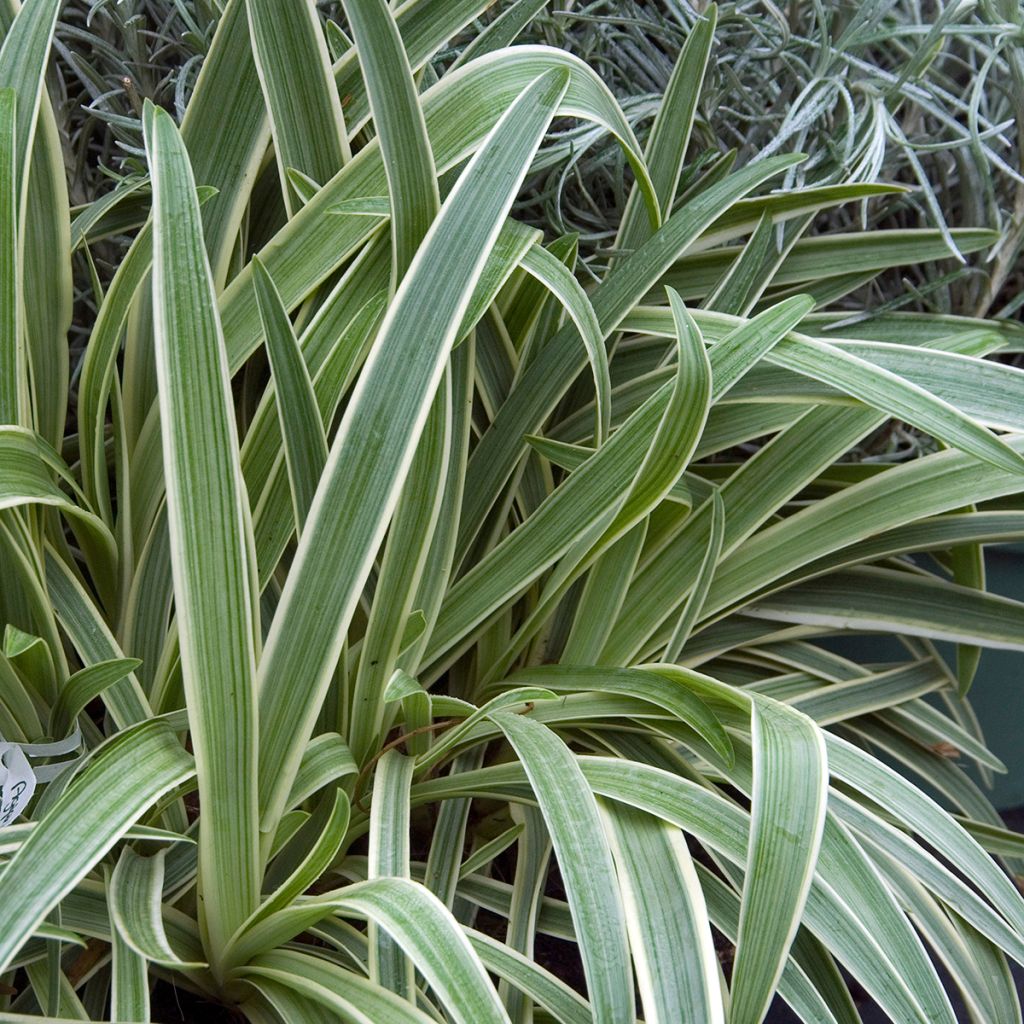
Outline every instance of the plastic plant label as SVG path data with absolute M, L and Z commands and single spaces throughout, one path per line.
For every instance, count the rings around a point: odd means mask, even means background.
M 12 823 L 24 812 L 31 800 L 38 784 L 51 781 L 59 774 L 77 762 L 79 758 L 33 768 L 28 757 L 57 757 L 74 752 L 81 746 L 81 734 L 77 725 L 72 733 L 59 741 L 29 744 L 10 743 L 0 738 L 0 830 Z
M 28 805 L 34 794 L 37 782 L 35 774 L 25 754 L 19 745 L 0 741 L 0 828 L 4 828 L 18 817 Z

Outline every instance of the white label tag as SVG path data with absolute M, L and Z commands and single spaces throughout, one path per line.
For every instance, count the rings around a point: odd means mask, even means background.
M 21 747 L 15 744 L 0 741 L 0 828 L 5 827 L 16 819 L 27 807 L 34 794 L 36 786 L 36 777 Z
M 71 734 L 61 740 L 34 744 L 18 744 L 5 741 L 0 736 L 0 830 L 12 823 L 23 813 L 34 795 L 37 784 L 49 782 L 64 771 L 78 762 L 81 758 L 75 758 L 54 764 L 42 765 L 34 770 L 27 757 L 57 757 L 77 751 L 83 741 L 77 724 Z

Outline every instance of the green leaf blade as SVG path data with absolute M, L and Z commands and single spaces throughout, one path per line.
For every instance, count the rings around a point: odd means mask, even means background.
M 500 712 L 492 716 L 510 741 L 523 764 L 545 818 L 563 878 L 576 929 L 590 999 L 597 1020 L 621 1022 L 634 1020 L 633 987 L 625 919 L 609 845 L 602 826 L 597 802 L 576 761 L 566 745 L 546 727 L 521 716 Z
M 733 1020 L 759 1022 L 764 1018 L 780 976 L 809 891 L 824 829 L 828 782 L 827 758 L 821 733 L 811 721 L 766 699 L 755 698 L 752 707 L 752 730 L 754 754 L 754 784 L 749 851 L 732 984 L 731 1012 Z
M 392 249 L 392 287 L 396 287 L 408 268 L 440 205 L 434 158 L 412 73 L 397 25 L 385 0 L 346 0 L 344 6 L 353 32 L 387 177 L 391 211 Z
M 190 164 L 178 131 L 167 113 L 149 107 L 145 127 L 154 191 L 154 245 L 153 296 L 158 380 L 174 584 L 189 725 L 196 754 L 204 822 L 199 838 L 200 882 L 212 961 L 258 904 L 260 880 L 256 788 L 256 706 L 254 680 L 257 643 L 253 553 L 248 504 L 241 472 L 226 358 Z M 196 436 L 204 437 L 202 447 L 192 443 Z
M 287 468 L 297 529 L 301 531 L 327 458 L 328 446 L 312 383 L 292 326 L 272 279 L 258 257 L 253 258 L 253 280 L 273 376 Z
M 267 0 L 246 0 L 249 26 L 253 44 L 253 55 L 267 103 L 283 191 L 288 209 L 295 207 L 287 173 L 292 168 L 318 182 L 328 181 L 350 157 L 341 103 L 331 75 L 326 43 L 314 3 L 310 0 L 300 0 L 281 6 Z

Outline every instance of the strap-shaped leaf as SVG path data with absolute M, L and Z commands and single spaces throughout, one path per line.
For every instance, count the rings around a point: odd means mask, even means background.
M 77 717 L 91 700 L 103 693 L 107 688 L 119 682 L 136 669 L 142 663 L 137 659 L 124 658 L 105 661 L 85 667 L 68 679 L 61 687 L 57 701 L 51 710 L 48 732 L 52 736 L 63 736 L 68 732 Z
M 580 756 L 578 762 L 595 793 L 638 808 L 673 823 L 741 868 L 745 863 L 749 838 L 749 818 L 739 807 L 705 787 L 662 769 L 622 758 Z M 919 1005 L 899 971 L 861 917 L 855 894 L 837 892 L 826 875 L 813 883 L 805 914 L 808 925 L 894 1019 L 924 1022 Z M 454 782 L 438 780 L 418 786 L 422 799 L 438 798 L 449 791 L 455 794 L 500 795 L 507 799 L 530 799 L 523 786 L 525 771 L 514 763 L 485 769 Z M 548 919 L 546 927 L 561 936 L 571 937 L 564 921 Z M 725 695 L 732 692 L 734 702 L 744 700 L 730 687 L 711 683 Z M 498 909 L 501 905 L 489 900 L 485 905 Z M 917 848 L 908 838 L 907 846 Z M 819 862 L 819 873 L 825 866 Z
M 287 1014 L 305 1011 L 303 1006 L 294 1007 L 287 999 L 289 992 L 299 993 L 317 1005 L 331 1012 L 333 1017 L 368 1024 L 429 1024 L 434 1018 L 356 973 L 342 968 L 326 960 L 290 950 L 278 950 L 257 958 L 239 972 L 268 996 L 270 1002 L 290 1019 L 306 1019 Z
M 295 0 L 282 7 L 268 0 L 246 0 L 249 28 L 253 43 L 253 55 L 266 101 L 286 206 L 293 211 L 296 205 L 290 193 L 287 170 L 293 168 L 319 182 L 330 180 L 350 156 L 341 103 L 331 74 L 326 42 L 313 0 Z
M 706 69 L 712 48 L 717 20 L 717 8 L 713 3 L 693 24 L 680 51 L 654 120 L 644 153 L 663 218 L 667 218 L 672 209 L 680 176 L 682 172 Z M 615 248 L 630 251 L 648 239 L 652 232 L 650 222 L 642 213 L 640 190 L 635 185 L 623 213 Z
M 827 725 L 848 718 L 887 708 L 933 691 L 949 682 L 944 670 L 931 661 L 926 660 L 877 674 L 868 674 L 861 678 L 813 689 L 788 701 L 790 705 L 812 718 L 820 725 Z
M 558 692 L 572 693 L 594 691 L 627 695 L 656 704 L 691 727 L 728 763 L 733 760 L 733 747 L 728 735 L 720 722 L 708 706 L 695 694 L 668 681 L 656 674 L 636 669 L 622 669 L 561 664 L 530 667 L 519 670 L 508 678 L 502 685 L 539 686 Z
M 122 851 L 107 886 L 112 930 L 116 930 L 125 944 L 146 960 L 178 969 L 205 967 L 204 963 L 185 961 L 173 948 L 166 932 L 163 917 L 163 896 L 167 850 L 161 850 L 151 856 L 142 856 L 127 846 Z
M 546 289 L 536 278 L 524 279 L 516 290 L 510 305 L 502 309 L 502 320 L 514 347 L 519 352 L 520 368 L 528 362 L 533 345 L 539 345 L 550 336 L 558 314 L 554 298 L 545 294 Z M 544 247 L 572 272 L 576 269 L 579 249 L 579 241 L 577 233 L 565 233 Z
M 410 814 L 409 793 L 414 767 L 413 759 L 391 749 L 377 762 L 372 799 L 369 838 L 368 878 L 397 877 L 407 879 L 410 875 Z M 414 988 L 414 972 L 412 962 L 403 955 L 400 947 L 372 922 L 368 931 L 370 946 L 370 976 L 376 983 L 412 1002 Z
M 437 529 L 443 496 L 443 486 L 448 469 L 450 424 L 452 419 L 450 375 L 446 372 L 430 410 L 391 525 L 368 620 L 352 693 L 350 741 L 355 755 L 362 764 L 378 750 L 385 721 L 385 688 L 392 678 L 402 650 L 407 644 L 404 636 L 423 575 L 433 537 Z
M 788 367 L 818 378 L 893 416 L 901 418 L 951 445 L 1011 472 L 1024 472 L 1024 459 L 1004 442 L 953 406 L 915 384 L 836 347 L 805 338 L 798 343 L 779 345 L 773 357 Z
M 408 671 L 416 671 L 439 612 L 444 593 L 455 569 L 454 560 L 459 509 L 462 501 L 466 461 L 472 437 L 472 427 L 475 354 L 474 346 L 464 345 L 454 351 L 450 364 L 452 387 L 452 415 L 450 423 L 450 453 L 441 506 L 414 605 L 424 612 L 424 630 L 400 658 L 400 666 Z
M 130 1022 L 150 1022 L 149 980 L 146 960 L 127 943 L 119 927 L 114 926 L 111 937 L 111 1014 L 114 1020 Z
M 16 96 L 17 118 L 14 129 L 13 162 L 15 170 L 15 193 L 21 206 L 25 176 L 28 170 L 32 142 L 36 132 L 37 114 L 43 94 L 43 78 L 60 4 L 59 0 L 35 0 L 21 6 L 5 36 L 0 53 L 0 89 L 12 89 Z
M 811 314 L 804 319 L 804 332 L 816 339 L 887 370 L 920 386 L 979 422 L 998 430 L 1019 431 L 1024 424 L 1020 411 L 1021 397 L 1024 392 L 1024 371 L 980 357 L 1000 348 L 1002 343 L 996 325 L 986 322 L 972 330 L 963 330 L 944 336 L 909 337 L 897 345 L 888 339 L 884 341 L 832 338 L 824 331 L 818 334 L 809 333 L 826 327 Z M 779 369 L 762 366 L 748 378 L 750 387 L 760 392 L 770 385 L 780 399 L 787 393 L 806 395 L 807 399 L 840 400 L 841 390 L 822 384 L 816 389 L 810 379 L 784 373 L 784 361 L 772 357 Z M 625 320 L 623 326 L 646 333 L 669 334 L 669 312 L 652 307 L 638 307 Z M 701 309 L 693 312 L 707 340 L 715 343 L 746 322 L 739 318 Z M 863 324 L 857 324 L 856 333 L 872 334 Z M 735 396 L 752 397 L 742 387 Z M 908 322 L 906 328 L 909 333 L 914 325 Z M 793 391 L 783 391 L 782 382 Z M 781 347 L 784 355 L 788 344 Z
M 217 22 L 216 31 L 202 65 L 181 126 L 197 180 L 217 191 L 207 206 L 204 217 L 205 240 L 217 288 L 222 288 L 236 245 L 239 228 L 271 137 L 267 108 L 253 54 L 246 0 L 228 0 Z
M 381 308 L 386 303 L 388 249 L 385 238 L 376 237 L 360 253 L 326 296 L 316 313 L 300 333 L 299 342 L 316 394 L 323 422 L 332 421 L 335 407 L 333 391 L 326 386 L 329 381 L 342 393 L 350 386 L 354 375 L 366 354 L 366 337 L 377 325 Z M 280 421 L 274 410 L 277 394 L 267 387 L 243 443 L 243 469 L 253 497 L 265 490 L 271 470 L 280 459 L 281 442 L 277 436 Z
M 513 4 L 505 9 L 479 32 L 460 53 L 453 64 L 452 69 L 466 63 L 474 58 L 512 44 L 543 7 L 541 0 L 517 0 Z
M 440 763 L 447 754 L 457 746 L 459 742 L 472 734 L 473 727 L 494 713 L 519 705 L 537 701 L 552 700 L 556 699 L 556 694 L 548 688 L 534 686 L 514 686 L 507 688 L 478 708 L 457 699 L 448 698 L 447 708 L 453 704 L 464 716 L 463 720 L 449 730 L 434 744 L 429 752 L 418 759 L 417 768 L 422 771 Z
M 928 796 L 888 767 L 839 737 L 829 734 L 827 738 L 830 770 L 836 778 L 864 793 L 873 801 L 900 818 L 971 877 L 974 883 L 1010 923 L 1020 932 L 1024 923 L 1024 900 L 997 866 L 959 825 Z
M 871 851 L 880 850 L 894 857 L 930 891 L 983 935 L 1018 961 L 1024 953 L 1024 945 L 1019 934 L 995 908 L 916 841 L 865 809 L 854 800 L 837 794 L 832 799 L 837 817 L 854 829 L 859 840 Z
M 413 757 L 421 756 L 429 751 L 431 743 L 429 731 L 433 718 L 431 708 L 431 698 L 428 692 L 415 680 L 401 669 L 397 669 L 393 674 L 385 689 L 384 698 L 387 702 L 400 701 L 405 732 L 406 751 Z
M 986 429 L 955 405 L 956 396 L 946 375 L 946 397 L 939 397 L 925 387 L 886 368 L 883 362 L 888 354 L 883 347 L 878 363 L 871 361 L 872 345 L 859 349 L 870 358 L 862 358 L 856 345 L 839 346 L 800 333 L 784 339 L 771 350 L 769 361 L 822 381 L 853 397 L 890 415 L 902 418 L 935 437 L 982 460 L 1011 472 L 1020 472 L 1024 459 L 1006 442 Z M 668 313 L 645 310 L 643 328 L 638 321 L 628 321 L 633 329 L 650 329 L 660 322 L 667 334 L 669 327 Z M 943 355 L 928 353 L 937 366 L 943 366 Z
M 827 757 L 821 732 L 811 720 L 774 702 L 755 697 L 752 703 L 751 718 L 754 759 L 750 841 L 732 985 L 731 1013 L 736 1020 L 758 1022 L 766 1013 L 800 919 L 811 882 L 824 828 L 828 783 Z
M 500 712 L 491 716 L 505 734 L 521 760 L 547 824 L 575 924 L 590 999 L 597 1020 L 618 1021 L 633 1020 L 635 1013 L 625 916 L 608 841 L 604 834 L 597 802 L 574 757 L 564 742 L 545 726 L 521 716 Z
M 838 410 L 826 407 L 809 411 L 736 470 L 720 488 L 726 511 L 724 548 L 743 551 L 755 543 L 745 539 L 840 455 L 883 421 L 880 415 L 863 409 Z M 672 627 L 667 624 L 680 592 L 680 580 L 695 577 L 703 552 L 696 542 L 700 524 L 700 516 L 691 517 L 655 559 L 638 572 L 602 657 L 612 663 L 625 663 L 636 658 L 649 645 L 667 643 Z M 711 607 L 716 584 L 713 580 L 705 605 L 705 616 Z M 720 580 L 727 559 L 722 560 L 714 578 Z
M 745 606 L 745 614 L 776 621 L 903 634 L 1012 650 L 1023 650 L 1024 603 L 959 586 L 929 574 L 920 575 L 868 565 L 837 572 L 818 580 L 799 584 Z
M 102 615 L 74 572 L 52 549 L 47 549 L 45 556 L 46 588 L 56 615 L 83 663 L 87 666 L 107 661 L 124 659 L 124 655 Z M 140 684 L 132 674 L 106 688 L 101 695 L 114 721 L 122 728 L 145 720 L 153 714 Z
M 796 326 L 812 307 L 812 302 L 807 296 L 794 296 L 771 307 L 752 319 L 737 322 L 734 329 L 718 337 L 708 354 L 713 376 L 712 401 L 718 403 L 729 393 L 792 328 Z M 564 458 L 574 454 L 551 440 L 530 438 L 530 443 L 565 468 L 576 468 L 583 460 L 576 454 L 569 463 Z M 662 377 L 660 372 L 649 374 L 641 384 L 649 383 L 648 393 L 654 393 Z M 700 324 L 709 322 L 707 314 L 697 310 L 693 315 Z M 678 500 L 693 487 L 691 483 L 679 487 Z M 700 447 L 709 446 L 709 422 Z M 757 414 L 753 410 L 744 410 L 743 417 L 745 421 Z M 727 406 L 712 412 L 721 416 L 728 413 Z M 625 396 L 621 387 L 615 396 L 621 402 Z M 562 422 L 563 429 L 574 419 L 575 415 Z M 635 388 L 636 382 L 624 386 Z M 642 396 L 643 390 L 636 391 Z
M 0 705 L 4 712 L 4 721 L 0 728 L 0 732 L 8 741 L 19 742 L 26 741 L 29 736 L 35 737 L 43 734 L 42 724 L 32 691 L 33 684 L 28 682 L 15 668 L 6 655 L 0 653 Z M 56 689 L 55 680 L 46 679 L 44 692 L 47 697 L 52 698 Z
M 110 522 L 113 518 L 110 503 L 110 483 L 105 449 L 106 439 L 106 411 L 121 343 L 123 329 L 133 302 L 150 269 L 152 256 L 152 223 L 147 223 L 137 235 L 109 285 L 95 319 L 83 359 L 79 389 L 78 417 L 83 484 L 86 495 Z
M 676 294 L 670 291 L 669 296 L 675 318 L 677 367 L 674 379 L 667 387 L 668 396 L 663 413 L 637 471 L 627 471 L 626 478 L 611 488 L 613 498 L 609 503 L 606 496 L 591 507 L 591 520 L 582 520 L 575 508 L 566 519 L 577 528 L 569 552 L 546 582 L 542 596 L 508 645 L 502 657 L 493 661 L 485 680 L 490 681 L 507 671 L 523 644 L 530 639 L 589 560 L 596 557 L 653 510 L 669 492 L 690 461 L 709 412 L 712 385 L 710 365 L 701 335 Z M 539 528 L 538 517 L 531 517 L 530 527 Z
M 955 1017 L 936 971 L 911 923 L 904 916 L 901 908 L 868 857 L 845 828 L 831 814 L 826 821 L 820 857 L 823 868 L 837 892 L 852 902 L 856 899 L 859 913 L 887 956 L 902 974 L 921 1009 L 924 1020 L 955 1024 Z
M 878 271 L 887 267 L 914 264 L 942 257 L 946 246 L 940 232 L 930 229 L 858 232 L 848 232 L 820 235 L 795 242 L 772 277 L 774 287 L 815 282 L 856 272 Z M 694 299 L 711 293 L 719 278 L 742 253 L 742 249 L 730 246 L 706 253 L 687 255 L 664 277 L 663 283 L 678 288 L 687 299 Z M 992 245 L 996 238 L 991 231 L 967 228 L 954 232 L 966 252 L 975 251 Z M 796 196 L 781 192 L 779 199 L 792 205 Z M 720 309 L 708 302 L 708 308 Z
M 66 791 L 11 858 L 0 877 L 0 967 L 5 967 L 54 907 L 156 800 L 191 777 L 195 765 L 164 721 L 151 720 L 122 732 L 97 751 L 71 788 Z
M 702 237 L 698 247 L 701 252 L 725 241 L 748 235 L 755 230 L 765 213 L 772 217 L 773 222 L 783 222 L 855 200 L 886 194 L 896 194 L 907 191 L 903 186 L 870 182 L 855 183 L 777 190 L 761 197 L 742 199 L 721 215 Z M 735 159 L 722 157 L 707 174 L 707 185 L 717 181 L 728 173 Z M 734 252 L 723 258 L 727 262 L 735 256 Z
M 109 574 L 116 564 L 116 544 L 105 524 L 96 515 L 70 500 L 55 482 L 55 473 L 64 483 L 73 478 L 61 461 L 38 436 L 22 427 L 0 425 L 0 509 L 31 505 L 53 506 L 66 516 L 78 534 L 92 565 L 102 574 Z
M 290 508 L 290 493 L 279 434 L 279 417 L 273 414 L 277 395 L 268 391 L 243 445 L 242 462 L 250 492 L 261 496 L 254 504 L 254 533 L 261 586 L 265 586 L 294 532 L 294 516 Z M 353 318 L 339 326 L 334 349 L 325 358 L 313 381 L 319 411 L 323 423 L 331 420 L 361 356 L 372 341 L 383 312 L 386 295 L 379 293 L 357 309 Z M 304 335 L 313 333 L 316 321 Z M 328 324 L 333 326 L 332 318 L 327 317 Z
M 843 351 L 885 368 L 930 391 L 938 397 L 953 404 L 978 421 L 998 430 L 1021 431 L 1024 427 L 1024 417 L 1021 413 L 1021 400 L 1024 395 L 1024 371 L 1005 364 L 976 357 L 959 348 L 947 350 L 899 344 L 850 340 L 837 343 Z M 983 329 L 980 341 L 989 341 L 998 351 L 998 337 Z M 962 339 L 956 338 L 956 344 L 962 344 Z
M 276 393 L 276 401 L 297 529 L 301 531 L 327 457 L 328 447 L 314 389 L 291 323 L 272 280 L 259 258 L 253 258 L 253 281 Z
M 771 525 L 724 558 L 708 597 L 708 611 L 716 611 L 813 559 L 912 521 L 960 508 L 972 500 L 990 500 L 1018 489 L 1017 474 L 982 463 L 963 453 L 948 451 L 915 460 L 835 493 L 779 523 Z M 1014 437 L 1007 442 L 1024 451 L 1024 441 Z
M 704 302 L 705 307 L 744 316 L 770 283 L 783 253 L 778 251 L 778 233 L 769 215 L 765 214 L 750 238 Z M 797 226 L 803 228 L 807 222 L 802 223 L 797 222 Z
M 386 529 L 457 330 L 487 252 L 513 202 L 515 193 L 566 88 L 565 75 L 557 72 L 542 76 L 522 93 L 460 177 L 401 284 L 342 421 L 274 620 L 260 668 L 261 719 L 260 794 L 265 821 L 274 821 L 280 814 L 370 565 Z M 502 191 L 492 188 L 496 174 L 508 183 Z M 287 688 L 276 685 L 284 677 L 295 683 Z M 306 596 L 315 591 L 320 599 L 312 604 Z
M 557 296 L 569 314 L 581 336 L 590 363 L 595 386 L 595 406 L 597 417 L 595 429 L 595 444 L 600 445 L 609 432 L 611 409 L 611 388 L 607 353 L 605 349 L 601 328 L 588 297 L 574 276 L 558 258 L 542 246 L 534 245 L 528 251 L 522 263 L 523 268 Z
M 52 694 L 55 690 L 53 656 L 42 637 L 21 630 L 12 623 L 8 623 L 4 631 L 3 642 L 3 654 L 29 684 L 40 694 Z
M 471 929 L 465 929 L 471 944 L 488 970 L 505 980 L 539 1006 L 545 1008 L 560 1024 L 593 1024 L 594 1018 L 589 1005 L 571 988 L 534 961 L 484 933 Z
M 44 78 L 60 4 L 58 0 L 38 0 L 19 5 L 7 4 L 0 11 L 0 31 L 7 30 L 0 53 L 0 89 L 14 89 L 16 114 L 11 137 L 12 151 L 0 159 L 13 169 L 13 181 L 4 171 L 4 190 L 13 188 L 13 216 L 4 226 L 5 232 L 20 231 L 17 275 L 14 280 L 19 306 L 4 312 L 20 324 L 18 331 L 23 347 L 20 375 L 12 380 L 21 393 L 21 417 L 2 421 L 29 424 L 29 381 L 25 379 L 26 366 L 31 365 L 32 407 L 35 428 L 51 445 L 61 444 L 67 403 L 68 365 L 66 333 L 70 324 L 72 293 L 69 253 L 69 206 L 61 142 L 45 87 Z
M 681 831 L 647 814 L 620 804 L 603 805 L 605 820 L 621 882 L 633 957 L 646 1022 L 695 1021 L 724 1024 L 725 1014 L 717 962 L 703 893 Z M 668 891 L 676 895 L 670 902 L 664 898 Z
M 16 133 L 16 109 L 17 95 L 12 88 L 2 88 L 0 92 L 0 424 L 26 424 L 28 408 L 27 381 L 20 308 L 20 273 L 18 262 L 19 195 L 17 190 Z
M 814 302 L 807 297 L 798 295 L 780 302 L 747 321 L 738 323 L 734 329 L 715 343 L 710 355 L 714 378 L 714 401 L 720 401 L 747 372 L 761 361 L 811 310 Z M 696 316 L 699 323 L 703 316 L 698 312 Z
M 212 955 L 216 956 L 258 903 L 260 881 L 256 792 L 256 703 L 254 686 L 257 628 L 251 524 L 240 464 L 228 370 L 191 168 L 181 137 L 167 112 L 148 106 L 144 126 L 154 191 L 154 263 L 152 272 L 157 371 L 176 611 L 179 628 L 182 673 L 205 821 L 199 837 L 199 883 Z
M 856 907 L 856 915 L 877 944 L 892 975 L 899 977 L 916 1006 L 916 1014 L 920 1020 L 953 1022 L 953 1014 L 936 972 L 916 932 L 862 848 L 854 841 L 852 835 L 830 814 L 826 819 L 818 862 L 818 877 L 814 884 L 817 893 L 826 885 L 835 898 Z M 745 786 L 749 777 L 749 760 L 742 766 Z
M 300 340 L 311 369 L 316 366 L 314 385 L 324 421 L 329 421 L 365 357 L 385 303 L 387 282 L 385 260 L 389 249 L 375 242 L 340 283 Z M 261 417 L 259 413 L 272 409 L 273 401 L 264 402 L 243 447 L 243 465 L 252 490 L 260 478 L 253 470 L 269 463 L 273 466 L 273 475 L 253 513 L 261 580 L 265 581 L 281 556 L 292 532 L 292 519 L 283 512 L 288 503 L 288 489 L 281 477 L 279 446 L 269 434 L 276 425 L 277 416 Z M 490 252 L 459 330 L 458 338 L 477 321 L 519 262 L 525 249 L 532 243 L 533 232 L 507 219 Z M 344 328 L 346 307 L 358 315 Z M 357 302 L 367 291 L 377 292 L 367 303 Z
M 498 857 L 503 852 L 515 843 L 523 833 L 526 826 L 521 821 L 507 829 L 494 838 L 477 847 L 458 868 L 458 877 L 462 878 L 479 872 Z
M 415 2 L 400 5 L 395 12 L 395 19 L 400 31 L 410 65 L 417 73 L 424 69 L 426 63 L 456 35 L 487 9 L 488 0 L 456 0 L 442 5 L 426 0 L 415 0 Z M 371 115 L 370 104 L 353 47 L 345 47 L 335 65 L 336 80 L 340 94 L 348 98 L 346 105 L 351 133 L 361 130 Z
M 337 733 L 323 733 L 311 740 L 304 754 L 288 802 L 288 807 L 294 807 L 325 786 L 346 776 L 358 773 L 358 767 L 348 747 Z
M 671 821 L 741 866 L 745 862 L 750 833 L 742 810 L 693 783 L 656 768 L 616 759 L 580 757 L 581 766 L 594 791 Z M 825 880 L 812 886 L 805 910 L 807 923 L 893 1018 L 924 1023 L 920 1008 L 908 986 L 859 915 L 856 894 L 836 892 Z
M 941 906 L 913 876 L 893 858 L 879 851 L 872 851 L 876 861 L 884 871 L 887 883 L 913 916 L 923 935 L 946 967 L 965 1001 L 978 1019 L 1015 1020 L 1021 1017 L 1021 1007 L 1008 965 L 1001 951 L 962 920 L 948 918 Z
M 569 635 L 560 659 L 563 664 L 600 664 L 600 654 L 620 609 L 637 564 L 647 534 L 648 520 L 642 520 L 611 547 L 589 571 Z M 534 445 L 541 454 L 546 454 L 540 445 Z
M 440 205 L 434 158 L 413 76 L 397 25 L 385 0 L 346 0 L 344 5 L 353 33 L 387 178 L 391 212 L 392 250 L 392 288 L 396 287 L 406 272 Z
M 725 527 L 725 511 L 720 492 L 716 490 L 712 495 L 710 517 L 705 517 L 708 521 L 707 542 L 705 552 L 692 589 L 686 600 L 665 651 L 664 660 L 671 662 L 678 661 L 695 623 L 698 619 L 711 584 L 721 553 Z
M 455 892 L 466 839 L 466 832 L 471 801 L 467 799 L 458 799 L 445 802 L 440 809 L 431 839 L 430 850 L 424 871 L 424 884 L 451 910 L 455 901 Z M 478 745 L 452 758 L 449 775 L 457 775 L 465 771 L 480 767 L 485 752 L 483 745 Z
M 779 981 L 779 995 L 791 1006 L 802 1020 L 820 1020 L 829 1024 L 863 1024 L 840 972 L 823 946 L 808 933 L 800 932 L 794 944 L 792 954 Z M 709 913 L 716 927 L 732 942 L 736 941 L 741 904 L 739 895 L 710 870 L 698 863 L 695 867 L 701 883 Z

